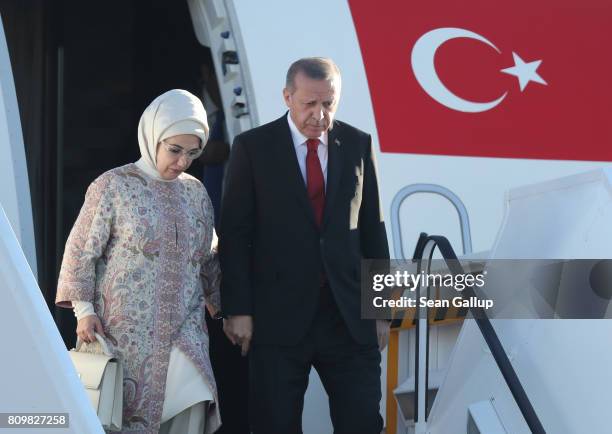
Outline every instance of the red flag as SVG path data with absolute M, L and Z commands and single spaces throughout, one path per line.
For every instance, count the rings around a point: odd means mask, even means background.
M 371 93 L 382 152 L 540 159 L 612 161 L 612 6 L 612 2 L 605 0 L 516 0 L 503 2 L 442 0 L 425 2 L 349 0 L 361 48 Z

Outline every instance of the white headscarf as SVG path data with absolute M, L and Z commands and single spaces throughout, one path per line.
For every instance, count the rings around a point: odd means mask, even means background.
M 187 91 L 179 89 L 173 89 L 155 98 L 142 114 L 138 128 L 138 138 L 141 157 L 136 163 L 138 167 L 154 179 L 165 181 L 158 172 L 156 162 L 157 144 L 166 138 L 182 134 L 190 134 L 198 136 L 201 140 L 202 147 L 204 147 L 208 139 L 209 131 L 206 112 L 200 99 Z

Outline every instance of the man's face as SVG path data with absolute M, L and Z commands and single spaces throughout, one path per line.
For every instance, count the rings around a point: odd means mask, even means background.
M 322 132 L 328 130 L 333 121 L 334 115 L 336 111 L 340 94 L 338 79 L 330 80 L 318 80 L 309 78 L 301 72 L 297 72 L 294 80 L 295 86 L 292 93 L 290 89 L 284 88 L 283 93 L 286 104 L 290 111 L 290 116 L 300 132 L 308 138 L 317 138 L 321 136 Z

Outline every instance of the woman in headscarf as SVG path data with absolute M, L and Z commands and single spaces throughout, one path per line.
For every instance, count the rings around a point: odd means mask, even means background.
M 142 158 L 135 163 L 113 169 L 101 175 L 89 186 L 83 206 L 67 241 L 58 283 L 56 304 L 62 307 L 73 307 L 78 320 L 77 336 L 85 342 L 95 342 L 94 331 L 103 336 L 124 367 L 124 390 L 123 433 L 201 434 L 214 432 L 220 425 L 217 395 L 208 352 L 209 344 L 204 311 L 206 305 L 213 314 L 218 308 L 220 274 L 216 254 L 216 238 L 213 227 L 213 212 L 210 200 L 201 182 L 184 172 L 201 154 L 208 137 L 206 113 L 200 100 L 188 91 L 174 89 L 156 98 L 143 113 L 137 130 Z

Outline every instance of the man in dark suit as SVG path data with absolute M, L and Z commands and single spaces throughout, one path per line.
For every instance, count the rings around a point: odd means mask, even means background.
M 311 367 L 315 367 L 329 396 L 332 423 L 336 434 L 379 434 L 383 428 L 378 406 L 381 398 L 380 375 L 380 352 L 388 338 L 388 322 L 360 319 L 360 261 L 365 258 L 389 258 L 387 238 L 380 205 L 375 159 L 370 135 L 334 118 L 340 95 L 340 74 L 336 65 L 327 58 L 304 58 L 293 63 L 288 72 L 283 96 L 290 112 L 279 119 L 241 134 L 235 138 L 227 171 L 220 226 L 220 256 L 222 271 L 222 309 L 226 317 L 224 329 L 229 339 L 250 354 L 251 423 L 255 434 L 300 434 L 304 396 Z

